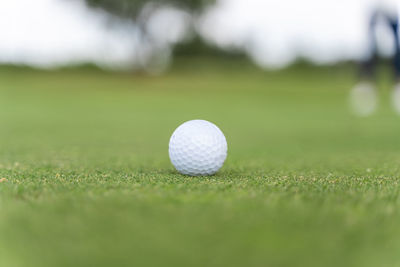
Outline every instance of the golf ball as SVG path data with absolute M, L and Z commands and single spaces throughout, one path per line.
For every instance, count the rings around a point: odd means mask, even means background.
M 175 130 L 170 139 L 169 146 L 169 156 L 172 163 L 179 172 L 183 174 L 192 176 L 207 175 L 211 175 L 217 172 L 222 166 L 227 156 L 227 144 L 225 136 L 217 126 L 210 122 L 203 120 L 192 120 L 184 123 Z

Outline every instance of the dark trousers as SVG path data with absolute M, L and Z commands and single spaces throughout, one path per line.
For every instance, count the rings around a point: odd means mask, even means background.
M 393 35 L 395 44 L 395 48 L 394 55 L 391 61 L 392 66 L 394 71 L 393 75 L 396 80 L 396 82 L 400 82 L 400 49 L 398 27 L 398 22 L 397 18 L 394 18 L 378 12 L 375 12 L 371 18 L 369 26 L 369 42 L 370 46 L 369 48 L 370 52 L 368 58 L 361 63 L 361 71 L 360 75 L 362 79 L 375 79 L 378 60 L 377 51 L 377 41 L 376 37 L 374 33 L 379 18 L 382 18 L 387 24 L 390 28 Z

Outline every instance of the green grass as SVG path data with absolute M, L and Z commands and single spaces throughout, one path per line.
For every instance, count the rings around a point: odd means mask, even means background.
M 0 178 L 7 178 L 0 185 L 0 266 L 14 267 L 93 266 L 400 266 L 400 119 L 390 108 L 388 98 L 389 82 L 381 83 L 381 104 L 377 113 L 368 118 L 357 118 L 349 114 L 346 99 L 348 91 L 354 82 L 354 70 L 349 66 L 322 68 L 303 66 L 267 73 L 239 64 L 229 67 L 195 63 L 189 69 L 186 65 L 160 77 L 105 73 L 94 70 L 37 71 L 26 69 L 0 69 Z M 228 159 L 220 172 L 210 177 L 189 177 L 178 174 L 170 164 L 167 151 L 169 138 L 174 129 L 184 121 L 197 118 L 211 120 L 223 130 L 228 140 Z

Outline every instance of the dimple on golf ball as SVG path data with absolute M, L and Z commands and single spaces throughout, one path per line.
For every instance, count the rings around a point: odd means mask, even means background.
M 207 175 L 211 175 L 217 172 L 222 166 L 227 156 L 227 144 L 225 136 L 217 126 L 210 122 L 203 120 L 191 120 L 182 124 L 175 130 L 170 139 L 169 146 L 169 156 L 172 163 L 179 172 L 183 174 L 192 176 Z

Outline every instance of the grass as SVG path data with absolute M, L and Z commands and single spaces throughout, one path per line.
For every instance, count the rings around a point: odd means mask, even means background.
M 264 72 L 243 65 L 223 66 L 192 62 L 190 68 L 185 66 L 158 77 L 109 73 L 93 70 L 38 71 L 27 69 L 0 69 L 0 179 L 0 218 L 0 266 L 14 267 L 25 266 L 328 266 L 400 266 L 400 184 L 400 117 L 396 116 L 388 104 L 389 84 L 386 79 L 380 84 L 381 104 L 376 114 L 367 118 L 356 118 L 348 112 L 346 100 L 348 90 L 354 83 L 354 71 L 351 66 L 329 67 L 323 68 L 300 66 L 276 72 Z M 189 177 L 178 174 L 169 163 L 167 151 L 169 137 L 175 128 L 184 121 L 197 118 L 207 119 L 217 124 L 225 132 L 229 147 L 228 158 L 223 168 L 217 175 L 209 177 Z

